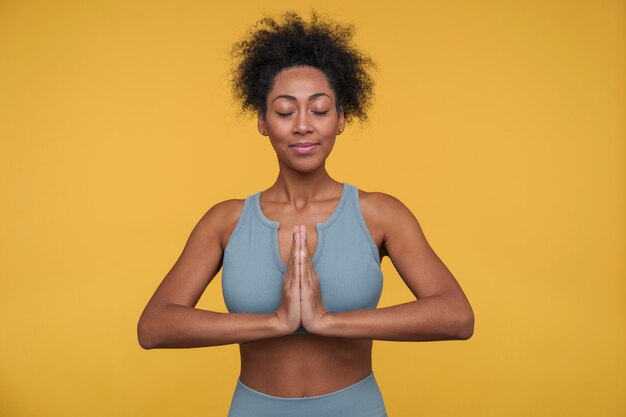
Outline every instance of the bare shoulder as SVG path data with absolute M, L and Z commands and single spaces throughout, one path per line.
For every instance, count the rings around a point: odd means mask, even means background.
M 394 196 L 384 192 L 366 191 L 359 189 L 359 200 L 362 213 L 373 239 L 379 248 L 380 256 L 381 260 L 384 256 L 390 256 L 390 250 L 389 246 L 393 244 L 394 236 L 405 231 L 412 230 L 415 232 L 414 236 L 423 236 L 418 222 L 414 215 L 404 203 Z
M 384 192 L 359 190 L 359 196 L 361 208 L 365 217 L 367 217 L 372 223 L 384 228 L 383 230 L 388 229 L 384 226 L 402 225 L 408 223 L 416 223 L 417 220 L 409 208 L 400 200 L 396 197 L 390 194 Z
M 245 199 L 228 199 L 217 203 L 210 207 L 198 223 L 198 227 L 207 230 L 212 230 L 219 235 L 220 246 L 224 249 L 231 234 L 241 214 Z

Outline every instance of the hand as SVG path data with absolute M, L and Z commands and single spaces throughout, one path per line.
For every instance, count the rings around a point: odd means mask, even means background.
M 300 278 L 299 271 L 300 263 L 301 243 L 299 231 L 299 226 L 294 226 L 294 230 L 290 254 L 286 272 L 283 277 L 283 281 L 281 297 L 281 303 L 275 314 L 285 335 L 290 334 L 297 330 L 301 323 L 301 313 L 300 300 L 301 296 L 300 289 Z
M 300 226 L 301 230 L 297 237 L 300 239 L 301 255 L 299 258 L 300 262 L 299 271 L 300 281 L 301 301 L 300 305 L 301 309 L 301 316 L 302 324 L 306 330 L 313 334 L 319 333 L 323 325 L 323 320 L 328 317 L 329 313 L 323 304 L 320 285 L 319 278 L 314 269 L 312 258 L 309 249 L 306 237 L 306 230 L 304 225 Z

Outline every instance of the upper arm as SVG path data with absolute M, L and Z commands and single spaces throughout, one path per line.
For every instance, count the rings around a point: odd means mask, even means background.
M 445 294 L 461 296 L 466 301 L 465 296 L 460 286 L 452 274 L 430 246 L 426 239 L 418 221 L 410 210 L 399 199 L 384 193 L 376 193 L 378 201 L 376 205 L 384 214 L 380 216 L 384 231 L 384 244 L 385 252 L 390 259 L 401 277 L 416 298 L 421 298 Z
M 176 304 L 194 307 L 208 285 L 222 267 L 223 255 L 222 238 L 228 231 L 232 231 L 242 207 L 242 201 L 233 199 L 224 201 L 213 206 L 205 213 L 193 229 L 178 259 L 162 281 L 150 300 L 146 309 L 151 305 Z

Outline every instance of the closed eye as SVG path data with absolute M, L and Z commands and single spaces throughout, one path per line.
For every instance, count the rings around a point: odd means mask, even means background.
M 314 111 L 313 113 L 317 115 L 326 115 L 328 112 L 328 110 L 321 112 Z
M 281 117 L 286 117 L 292 114 L 294 112 L 283 113 L 279 112 L 275 112 Z

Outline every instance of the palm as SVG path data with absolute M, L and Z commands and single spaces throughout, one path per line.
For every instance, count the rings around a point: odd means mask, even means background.
M 309 332 L 314 333 L 320 321 L 327 313 L 323 304 L 319 279 L 315 271 L 306 238 L 306 233 L 305 226 L 301 226 L 300 241 L 301 253 L 299 270 L 300 274 L 301 304 L 300 302 L 302 324 Z

